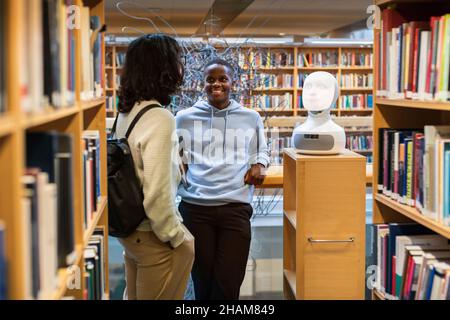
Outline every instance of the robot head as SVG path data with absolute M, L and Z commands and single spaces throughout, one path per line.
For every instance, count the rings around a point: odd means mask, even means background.
M 302 95 L 303 103 L 304 107 L 309 111 L 322 111 L 330 108 L 337 100 L 339 92 L 338 84 L 336 78 L 328 72 L 320 71 L 311 73 L 307 76 L 304 82 Z

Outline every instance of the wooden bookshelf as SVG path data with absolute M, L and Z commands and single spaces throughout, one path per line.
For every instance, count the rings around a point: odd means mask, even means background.
M 284 155 L 283 222 L 283 251 L 284 291 L 286 299 L 352 299 L 363 299 L 365 284 L 364 278 L 365 234 L 365 162 L 362 156 L 350 151 L 346 151 L 339 155 L 324 156 L 302 155 L 297 153 L 292 149 L 285 149 Z
M 450 239 L 450 227 L 445 226 L 423 215 L 420 211 L 413 207 L 406 205 L 401 204 L 398 202 L 384 195 L 376 194 L 374 199 L 385 206 L 420 224 L 421 224 L 432 230 L 446 238 Z
M 378 158 L 380 154 L 378 133 L 380 128 L 404 129 L 411 128 L 422 128 L 426 125 L 448 125 L 450 121 L 450 102 L 412 100 L 408 99 L 394 99 L 382 98 L 376 95 L 377 88 L 375 88 L 373 118 L 374 141 L 373 192 L 373 223 L 416 222 L 450 240 L 450 228 L 443 225 L 427 217 L 414 207 L 402 204 L 384 195 L 377 192 L 378 177 L 380 162 Z M 394 5 L 396 10 L 406 17 L 415 17 L 407 20 L 428 21 L 432 15 L 443 15 L 448 13 L 448 2 L 442 1 L 410 0 L 406 1 L 398 0 L 376 0 L 374 3 L 384 8 L 389 5 Z M 379 78 L 378 67 L 380 61 L 378 43 L 381 31 L 374 29 L 375 74 L 374 81 L 376 87 Z M 379 300 L 389 299 L 389 296 L 373 289 L 373 298 Z
M 25 139 L 27 131 L 46 131 L 53 130 L 70 134 L 73 142 L 73 167 L 70 173 L 73 179 L 74 227 L 75 248 L 73 265 L 81 269 L 80 287 L 75 289 L 67 288 L 68 281 L 72 274 L 70 267 L 59 270 L 58 285 L 53 294 L 43 299 L 60 299 L 67 296 L 82 300 L 85 288 L 84 273 L 84 251 L 88 237 L 92 234 L 95 227 L 102 227 L 105 231 L 104 247 L 105 251 L 104 262 L 108 261 L 108 249 L 107 234 L 108 226 L 107 197 L 105 111 L 105 98 L 88 101 L 81 101 L 81 59 L 85 59 L 81 54 L 81 30 L 75 30 L 75 78 L 76 88 L 74 105 L 57 109 L 50 108 L 39 113 L 29 114 L 22 111 L 21 101 L 20 71 L 23 66 L 21 40 L 25 35 L 24 22 L 17 18 L 25 8 L 25 0 L 7 0 L 7 28 L 9 32 L 7 39 L 8 72 L 7 73 L 8 92 L 7 114 L 0 116 L 0 160 L 4 164 L 0 169 L 2 180 L 0 187 L 0 218 L 6 225 L 6 257 L 8 265 L 8 299 L 26 299 L 23 276 L 25 268 L 21 243 L 25 237 L 22 228 L 22 205 L 23 189 L 21 181 L 25 168 L 26 159 L 25 148 Z M 88 230 L 84 233 L 84 207 L 82 153 L 81 139 L 84 130 L 100 130 L 101 200 L 98 211 Z M 91 15 L 99 16 L 101 23 L 105 23 L 104 0 L 75 0 L 74 4 L 80 6 L 89 6 Z M 105 291 L 109 292 L 107 264 L 104 269 L 106 278 Z M 26 34 L 27 38 L 34 35 Z
M 298 96 L 302 90 L 297 83 L 299 73 L 303 72 L 308 73 L 316 71 L 329 71 L 335 73 L 337 77 L 338 83 L 340 83 L 340 77 L 342 73 L 354 72 L 359 73 L 363 72 L 371 74 L 374 67 L 368 66 L 347 66 L 341 64 L 341 53 L 344 51 L 349 51 L 370 53 L 372 50 L 371 46 L 361 47 L 360 46 L 324 47 L 317 46 L 311 47 L 295 45 L 277 46 L 265 45 L 243 45 L 242 48 L 253 52 L 261 49 L 277 51 L 283 50 L 294 55 L 294 65 L 290 66 L 284 66 L 266 67 L 262 66 L 253 68 L 256 72 L 263 73 L 267 72 L 273 74 L 288 73 L 293 75 L 293 88 L 256 88 L 251 91 L 250 95 L 278 94 L 282 94 L 287 92 L 292 93 L 292 109 L 286 109 L 281 111 L 292 116 L 295 116 L 305 111 L 297 108 L 298 102 Z M 106 52 L 110 55 L 112 60 L 110 65 L 106 68 L 107 78 L 113 81 L 108 81 L 106 92 L 108 97 L 113 97 L 115 102 L 117 96 L 118 84 L 115 83 L 116 75 L 120 74 L 121 68 L 116 65 L 116 57 L 119 52 L 126 52 L 127 45 L 111 43 L 106 45 Z M 314 66 L 306 67 L 300 66 L 297 57 L 300 52 L 315 52 L 318 51 L 328 51 L 338 53 L 338 65 L 334 66 Z M 372 92 L 372 88 L 341 88 L 344 94 L 367 94 Z M 356 112 L 363 112 L 369 115 L 373 113 L 371 109 L 363 110 L 349 110 L 341 109 L 338 101 L 336 110 L 332 110 L 340 116 L 346 116 L 349 111 Z M 115 116 L 116 112 L 107 110 L 111 116 Z M 186 89 L 185 91 L 197 92 L 197 90 Z M 269 112 L 273 111 L 269 109 L 263 109 Z M 242 68 L 248 70 L 247 65 Z M 280 112 L 276 108 L 273 112 Z

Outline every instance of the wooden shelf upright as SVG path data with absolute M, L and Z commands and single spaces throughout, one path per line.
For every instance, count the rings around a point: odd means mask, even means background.
M 85 287 L 84 274 L 84 248 L 88 245 L 84 242 L 92 235 L 95 227 L 102 227 L 105 232 L 104 246 L 105 275 L 106 279 L 104 297 L 109 297 L 108 272 L 107 231 L 108 231 L 106 158 L 105 103 L 104 97 L 89 101 L 82 101 L 80 96 L 81 80 L 81 61 L 88 58 L 82 57 L 80 48 L 81 30 L 75 30 L 75 79 L 76 83 L 75 104 L 65 108 L 44 110 L 38 114 L 28 114 L 23 111 L 21 105 L 21 68 L 27 68 L 26 62 L 22 61 L 23 53 L 21 42 L 25 37 L 32 38 L 34 34 L 26 34 L 24 23 L 18 18 L 26 7 L 26 0 L 6 0 L 7 10 L 7 93 L 8 99 L 5 114 L 0 114 L 0 170 L 0 219 L 6 227 L 6 256 L 8 268 L 7 279 L 7 298 L 16 300 L 27 299 L 24 282 L 25 261 L 22 243 L 24 238 L 22 200 L 24 192 L 21 180 L 26 168 L 25 140 L 27 131 L 56 131 L 71 134 L 73 143 L 73 166 L 70 173 L 73 177 L 74 229 L 75 251 L 75 264 L 81 271 L 80 287 L 73 289 L 67 288 L 72 276 L 71 267 L 60 269 L 58 273 L 58 284 L 53 293 L 43 299 L 60 299 L 66 296 L 83 299 Z M 83 130 L 100 130 L 101 201 L 89 230 L 85 232 L 84 222 L 83 166 L 82 139 Z M 73 3 L 78 6 L 89 6 L 91 15 L 99 16 L 101 23 L 105 24 L 104 0 L 74 0 Z M 104 50 L 104 40 L 102 44 Z

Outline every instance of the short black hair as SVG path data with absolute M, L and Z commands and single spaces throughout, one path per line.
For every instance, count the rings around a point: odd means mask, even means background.
M 204 72 L 209 66 L 216 64 L 219 65 L 221 65 L 227 68 L 231 77 L 235 76 L 234 75 L 234 69 L 232 65 L 228 62 L 225 60 L 218 58 L 214 58 L 207 63 L 204 68 Z
M 171 96 L 177 92 L 183 83 L 184 71 L 184 67 L 181 59 L 182 49 L 174 38 L 163 34 L 151 34 L 142 36 L 131 42 L 127 50 L 126 57 L 121 78 L 119 92 L 119 112 L 125 113 L 131 111 L 136 102 L 144 101 L 154 99 L 163 105 L 169 105 L 171 102 Z

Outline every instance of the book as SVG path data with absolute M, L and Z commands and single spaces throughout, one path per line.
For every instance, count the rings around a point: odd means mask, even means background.
M 402 235 L 396 237 L 396 243 L 395 256 L 397 257 L 396 262 L 395 272 L 396 276 L 396 285 L 395 296 L 400 297 L 401 292 L 401 288 L 403 288 L 403 284 L 406 267 L 406 247 L 413 245 L 418 246 L 424 250 L 437 247 L 448 245 L 448 239 L 438 235 L 429 234 L 431 235 Z M 450 251 L 450 244 L 448 248 Z
M 97 227 L 88 242 L 87 246 L 84 250 L 84 267 L 89 276 L 86 282 L 86 298 L 89 300 L 98 300 L 105 299 L 106 277 L 105 271 L 107 267 L 104 255 L 105 241 L 104 236 L 105 238 L 104 229 Z
M 94 214 L 97 210 L 97 204 L 100 199 L 101 194 L 100 177 L 100 132 L 96 130 L 85 130 L 82 137 L 83 163 L 84 184 L 85 206 L 84 214 L 85 228 L 88 228 L 90 221 L 94 218 Z
M 376 95 L 393 99 L 404 99 L 433 100 L 448 101 L 450 97 L 448 92 L 449 88 L 450 59 L 448 54 L 450 49 L 450 29 L 448 21 L 450 21 L 450 13 L 443 16 L 432 16 L 426 21 L 408 21 L 400 12 L 393 8 L 387 8 L 382 10 L 382 27 L 378 39 L 380 60 L 379 74 L 376 91 Z
M 399 202 L 416 208 L 424 215 L 444 225 L 444 202 L 447 198 L 444 190 L 446 169 L 445 162 L 445 152 L 450 150 L 450 141 L 449 126 L 425 126 L 424 131 L 417 129 L 403 129 L 399 130 L 382 128 L 378 131 L 379 139 L 379 157 L 378 192 Z
M 73 263 L 74 253 L 74 226 L 73 191 L 73 178 L 71 174 L 73 168 L 72 157 L 72 138 L 70 135 L 56 132 L 27 132 L 26 138 L 27 166 L 37 168 L 48 174 L 50 183 L 55 183 L 57 188 L 57 196 L 58 236 L 57 240 L 58 246 L 58 267 L 66 267 Z
M 405 235 L 417 235 L 430 234 L 433 232 L 421 225 L 414 223 L 389 223 L 389 240 L 387 250 L 388 261 L 386 270 L 387 276 L 388 274 L 386 285 L 386 292 L 392 295 L 396 296 L 396 264 L 392 264 L 392 258 L 396 257 L 396 241 L 398 236 Z

